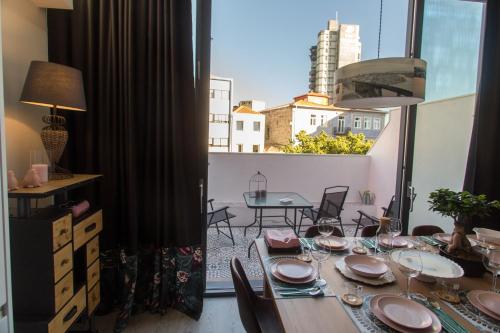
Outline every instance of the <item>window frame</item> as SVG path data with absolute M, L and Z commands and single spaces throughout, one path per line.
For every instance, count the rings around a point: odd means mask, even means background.
M 244 121 L 240 120 L 237 120 L 236 123 L 236 131 L 244 131 Z M 241 123 L 241 130 L 240 128 L 239 124 L 240 125 Z
M 354 116 L 353 121 L 353 128 L 356 129 L 362 129 L 362 117 L 360 116 Z
M 317 126 L 316 123 L 317 125 L 316 118 L 317 118 L 315 114 L 311 114 L 310 117 L 310 125 L 313 126 Z
M 373 129 L 376 130 L 380 130 L 381 128 L 381 119 L 379 118 L 373 118 Z
M 253 131 L 256 132 L 261 132 L 261 122 L 259 121 L 253 121 Z M 258 125 L 258 129 L 256 129 L 256 125 Z
M 363 119 L 363 129 L 367 130 L 371 130 L 372 128 L 372 117 L 368 116 L 364 116 Z

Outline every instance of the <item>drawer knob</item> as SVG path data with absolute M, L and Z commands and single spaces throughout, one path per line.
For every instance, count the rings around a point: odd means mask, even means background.
M 92 253 L 90 254 L 94 254 L 97 250 L 96 248 L 92 248 L 90 252 Z
M 64 316 L 63 321 L 66 322 L 72 319 L 77 312 L 77 307 L 76 305 L 72 307 L 68 313 Z
M 61 267 L 69 263 L 69 259 L 63 259 L 60 264 Z
M 61 236 L 65 234 L 68 233 L 68 229 L 61 229 L 59 233 L 60 237 Z
M 61 291 L 61 294 L 64 294 L 67 290 L 68 292 L 68 288 L 67 287 L 63 287 Z
M 90 226 L 85 227 L 84 231 L 87 233 L 88 233 L 94 230 L 94 228 L 95 230 L 97 226 L 95 222 L 89 225 Z
M 97 273 L 95 272 L 93 272 L 91 276 L 93 278 L 97 276 Z

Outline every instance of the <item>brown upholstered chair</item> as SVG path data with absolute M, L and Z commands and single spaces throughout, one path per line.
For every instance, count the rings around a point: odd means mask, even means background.
M 236 294 L 240 317 L 246 332 L 251 333 L 277 333 L 284 332 L 278 314 L 277 314 L 272 300 L 257 296 L 251 287 L 246 276 L 246 274 L 239 260 L 235 256 L 231 260 L 230 265 L 232 277 Z
M 304 237 L 307 238 L 312 238 L 321 235 L 320 233 L 317 225 L 312 225 L 314 226 L 310 226 L 306 231 Z M 344 237 L 343 233 L 342 232 L 338 227 L 334 227 L 334 230 L 332 234 L 334 236 L 340 237 Z
M 365 226 L 361 231 L 361 237 L 372 237 L 376 236 L 376 233 L 379 226 L 377 225 L 372 225 L 370 226 Z
M 432 225 L 422 225 L 415 227 L 412 232 L 412 236 L 429 236 L 438 233 L 444 233 L 444 232 L 440 227 Z

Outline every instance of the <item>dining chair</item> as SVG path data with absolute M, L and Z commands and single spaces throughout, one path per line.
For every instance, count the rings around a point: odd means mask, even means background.
M 377 232 L 379 226 L 377 225 L 371 225 L 364 227 L 361 231 L 361 237 L 372 237 L 376 236 L 376 232 Z
M 419 225 L 421 226 L 416 226 L 412 231 L 412 236 L 430 236 L 437 233 L 444 233 L 444 232 L 440 227 L 432 225 Z
M 341 215 L 345 201 L 349 188 L 349 186 L 334 186 L 332 187 L 325 188 L 320 206 L 317 208 L 309 208 L 301 210 L 301 216 L 299 224 L 298 233 L 300 233 L 300 231 L 303 219 L 305 217 L 313 221 L 313 224 L 317 224 L 318 220 L 323 217 L 329 217 L 335 219 L 340 225 L 341 230 L 344 235 L 344 230 Z
M 306 231 L 304 237 L 307 238 L 313 238 L 321 235 L 319 231 L 319 226 L 317 225 L 312 225 L 314 226 L 310 226 Z M 343 233 L 342 232 L 338 227 L 334 227 L 334 229 L 332 235 L 338 237 L 344 237 Z
M 357 219 L 352 219 L 352 221 L 356 223 L 356 229 L 354 235 L 355 238 L 359 229 L 363 229 L 367 226 L 374 225 L 379 225 L 379 218 L 371 215 L 361 210 L 358 210 L 359 216 Z M 392 196 L 391 200 L 387 208 L 382 206 L 383 213 L 383 217 L 393 217 L 398 216 L 398 203 L 395 198 L 395 196 Z
M 237 216 L 228 212 L 228 206 L 222 207 L 223 208 L 214 209 L 213 203 L 214 199 L 209 199 L 208 202 L 210 206 L 211 210 L 207 214 L 207 228 L 210 228 L 210 226 L 215 225 L 218 234 L 222 234 L 232 240 L 233 247 L 235 244 L 233 234 L 231 228 L 230 219 L 231 219 Z M 227 224 L 229 232 L 229 235 L 224 232 L 220 230 L 218 224 L 223 223 Z
M 273 300 L 256 295 L 250 285 L 244 270 L 239 259 L 233 257 L 230 262 L 230 268 L 235 290 L 240 317 L 246 332 L 251 333 L 277 333 L 284 332 L 278 315 L 275 310 Z

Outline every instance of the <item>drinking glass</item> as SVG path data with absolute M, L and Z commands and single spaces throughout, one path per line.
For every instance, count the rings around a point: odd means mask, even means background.
M 324 246 L 318 245 L 324 242 L 329 240 L 325 237 L 319 236 L 314 238 L 312 243 L 311 250 L 311 254 L 314 260 L 316 260 L 318 264 L 317 267 L 317 274 L 316 283 L 318 286 L 322 286 L 326 285 L 326 281 L 320 277 L 320 273 L 321 267 L 321 263 L 327 260 L 331 254 L 331 250 L 329 246 Z
M 302 261 L 309 262 L 311 261 L 311 248 L 309 244 L 305 241 L 302 241 L 300 242 L 301 246 L 301 254 L 298 255 L 297 258 Z
M 334 221 L 336 221 L 332 218 L 326 217 L 320 217 L 318 221 L 318 230 L 321 235 L 325 237 L 331 236 L 334 230 Z
M 406 292 L 405 296 L 409 299 L 411 299 L 410 288 L 411 283 L 411 279 L 417 276 L 422 272 L 423 268 L 423 264 L 421 256 L 419 251 L 408 249 L 404 250 L 399 250 L 399 254 L 397 258 L 397 262 L 398 268 L 407 278 L 407 285 Z
M 483 264 L 487 270 L 491 272 L 493 276 L 492 281 L 492 291 L 497 292 L 496 284 L 498 275 L 500 274 L 500 249 L 487 248 L 487 249 L 483 256 Z
M 402 227 L 401 220 L 398 218 L 391 218 L 391 222 L 389 226 L 389 231 L 388 233 L 390 238 L 391 244 L 391 248 L 393 248 L 394 240 L 397 237 L 402 234 Z

